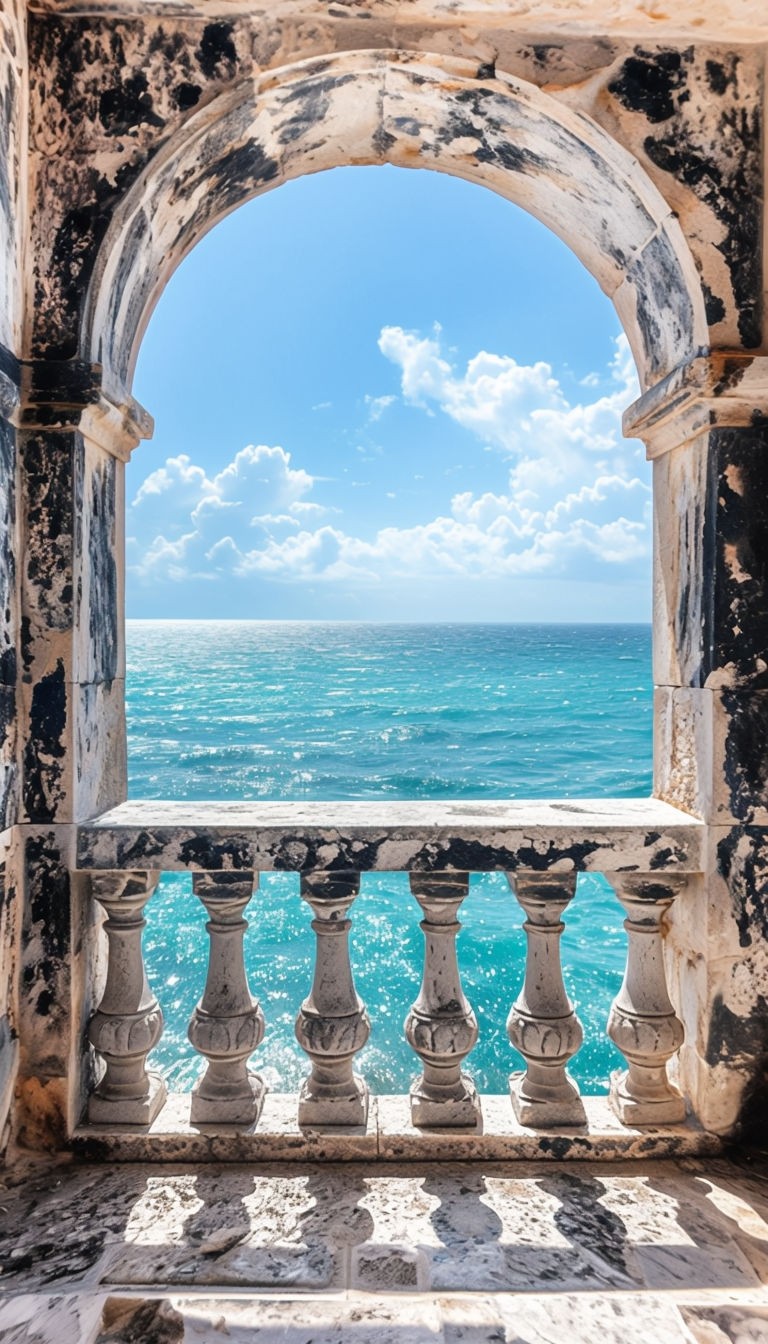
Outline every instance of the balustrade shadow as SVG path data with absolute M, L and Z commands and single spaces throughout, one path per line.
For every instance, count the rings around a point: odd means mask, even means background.
M 349 1288 L 366 1293 L 582 1294 L 710 1289 L 759 1291 L 768 1278 L 768 1226 L 750 1204 L 748 1186 L 726 1162 L 710 1173 L 698 1163 L 610 1164 L 589 1172 L 531 1163 L 445 1163 L 383 1164 L 377 1169 L 361 1163 L 142 1167 L 136 1164 L 89 1166 L 75 1163 L 34 1173 L 4 1192 L 0 1223 L 0 1267 L 6 1294 L 88 1286 L 88 1291 L 242 1289 L 274 1294 L 336 1294 Z

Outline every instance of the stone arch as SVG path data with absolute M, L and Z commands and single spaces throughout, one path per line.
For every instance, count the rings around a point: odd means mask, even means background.
M 360 51 L 297 63 L 240 85 L 195 114 L 153 159 L 118 206 L 100 250 L 85 303 L 80 340 L 81 358 L 103 366 L 103 390 L 118 402 L 129 392 L 137 350 L 153 307 L 174 269 L 206 231 L 240 204 L 292 177 L 337 166 L 384 164 L 438 169 L 486 186 L 525 208 L 563 239 L 611 297 L 634 354 L 644 389 L 708 345 L 701 287 L 692 257 L 672 210 L 632 156 L 588 118 L 534 86 L 461 59 L 402 52 Z

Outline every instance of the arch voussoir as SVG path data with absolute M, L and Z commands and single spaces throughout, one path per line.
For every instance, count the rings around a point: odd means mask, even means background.
M 207 230 L 239 204 L 289 179 L 338 166 L 384 163 L 442 171 L 481 184 L 528 210 L 566 241 L 614 301 L 634 353 L 643 386 L 649 386 L 707 342 L 701 287 L 685 240 L 666 202 L 631 155 L 589 119 L 524 81 L 480 71 L 474 62 L 414 52 L 354 52 L 301 63 L 244 83 L 213 102 L 155 157 L 119 204 L 99 254 L 85 304 L 81 335 L 82 358 L 102 364 L 105 384 L 117 398 L 129 388 L 137 350 L 150 313 L 171 272 Z

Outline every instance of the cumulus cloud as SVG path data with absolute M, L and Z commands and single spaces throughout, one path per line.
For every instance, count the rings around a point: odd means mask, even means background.
M 445 500 L 441 514 L 409 527 L 383 527 L 364 537 L 328 521 L 329 510 L 311 498 L 316 481 L 282 447 L 248 446 L 212 478 L 186 455 L 171 458 L 143 482 L 128 512 L 132 568 L 145 579 L 230 578 L 365 586 L 421 577 L 490 580 L 530 576 L 594 578 L 643 573 L 650 547 L 650 491 L 638 446 L 621 439 L 620 413 L 637 392 L 634 368 L 625 337 L 618 338 L 609 367 L 576 385 L 577 395 L 569 395 L 550 364 L 542 360 L 525 366 L 510 357 L 481 350 L 460 369 L 444 350 L 439 327 L 427 336 L 392 325 L 381 329 L 379 345 L 382 355 L 399 369 L 401 397 L 415 412 L 448 417 L 481 444 L 502 456 L 508 480 L 503 491 L 462 491 Z M 394 397 L 366 398 L 370 419 L 378 420 Z
M 394 403 L 397 399 L 394 395 L 388 394 L 375 397 L 367 394 L 364 399 L 368 410 L 368 417 L 371 422 L 379 421 L 386 409 Z

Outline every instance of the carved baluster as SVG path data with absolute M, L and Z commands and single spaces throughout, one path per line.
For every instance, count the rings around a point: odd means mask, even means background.
M 510 1075 L 510 1093 L 515 1114 L 521 1124 L 535 1128 L 584 1124 L 586 1119 L 578 1088 L 567 1071 L 567 1064 L 583 1042 L 583 1031 L 563 983 L 560 953 L 560 940 L 564 927 L 561 916 L 575 894 L 576 874 L 524 873 L 507 874 L 512 889 L 527 917 L 523 925 L 527 942 L 524 986 L 510 1012 L 507 1024 L 508 1038 L 526 1061 L 526 1070 Z
M 124 1125 L 150 1125 L 166 1099 L 165 1085 L 159 1075 L 146 1071 L 146 1057 L 162 1036 L 163 1018 L 160 1007 L 148 984 L 142 952 L 143 910 L 159 879 L 157 873 L 129 871 L 94 873 L 91 878 L 92 893 L 106 911 L 105 929 L 108 941 L 108 969 L 103 997 L 89 1024 L 88 1037 L 106 1064 L 104 1075 L 89 1100 L 88 1115 L 91 1122 Z
M 193 1124 L 227 1124 L 250 1125 L 257 1121 L 263 1104 L 265 1086 L 260 1076 L 249 1071 L 246 1062 L 263 1039 L 264 1019 L 260 1006 L 249 990 L 244 962 L 243 941 L 247 925 L 243 913 L 258 883 L 258 875 L 251 872 L 206 872 L 193 875 L 193 889 L 210 916 L 206 928 L 210 938 L 209 959 L 204 993 L 193 1014 L 188 1031 L 190 1042 L 207 1060 L 207 1070 L 192 1091 L 190 1117 Z
M 456 953 L 456 938 L 461 926 L 457 918 L 458 910 L 468 891 L 469 878 L 467 873 L 412 873 L 410 877 L 411 890 L 426 916 L 420 924 L 425 936 L 425 957 L 422 983 L 419 995 L 405 1022 L 407 1041 L 423 1061 L 423 1074 L 413 1082 L 410 1091 L 412 1124 L 421 1127 L 468 1127 L 478 1125 L 481 1116 L 480 1103 L 474 1083 L 461 1069 L 462 1062 L 477 1042 L 478 1030 L 476 1019 L 462 991 Z
M 296 1025 L 296 1037 L 311 1060 L 312 1068 L 300 1091 L 298 1120 L 301 1126 L 326 1125 L 360 1126 L 367 1124 L 368 1090 L 365 1081 L 353 1071 L 353 1058 L 365 1044 L 370 1034 L 370 1023 L 364 1006 L 355 990 L 349 954 L 348 938 L 351 922 L 346 915 L 359 890 L 360 875 L 352 872 L 315 872 L 301 875 L 301 895 L 314 912 L 312 927 L 316 935 L 316 957 L 312 990 L 302 1004 Z
M 611 1074 L 610 1103 L 622 1122 L 634 1126 L 649 1126 L 681 1122 L 685 1117 L 685 1103 L 679 1091 L 670 1082 L 667 1075 L 667 1062 L 683 1043 L 684 1027 L 676 1015 L 668 994 L 664 962 L 661 920 L 686 881 L 683 875 L 611 874 L 609 880 L 627 914 L 624 924 L 628 937 L 627 963 L 623 983 L 611 1008 L 607 1028 L 609 1036 L 628 1061 L 628 1069 Z

